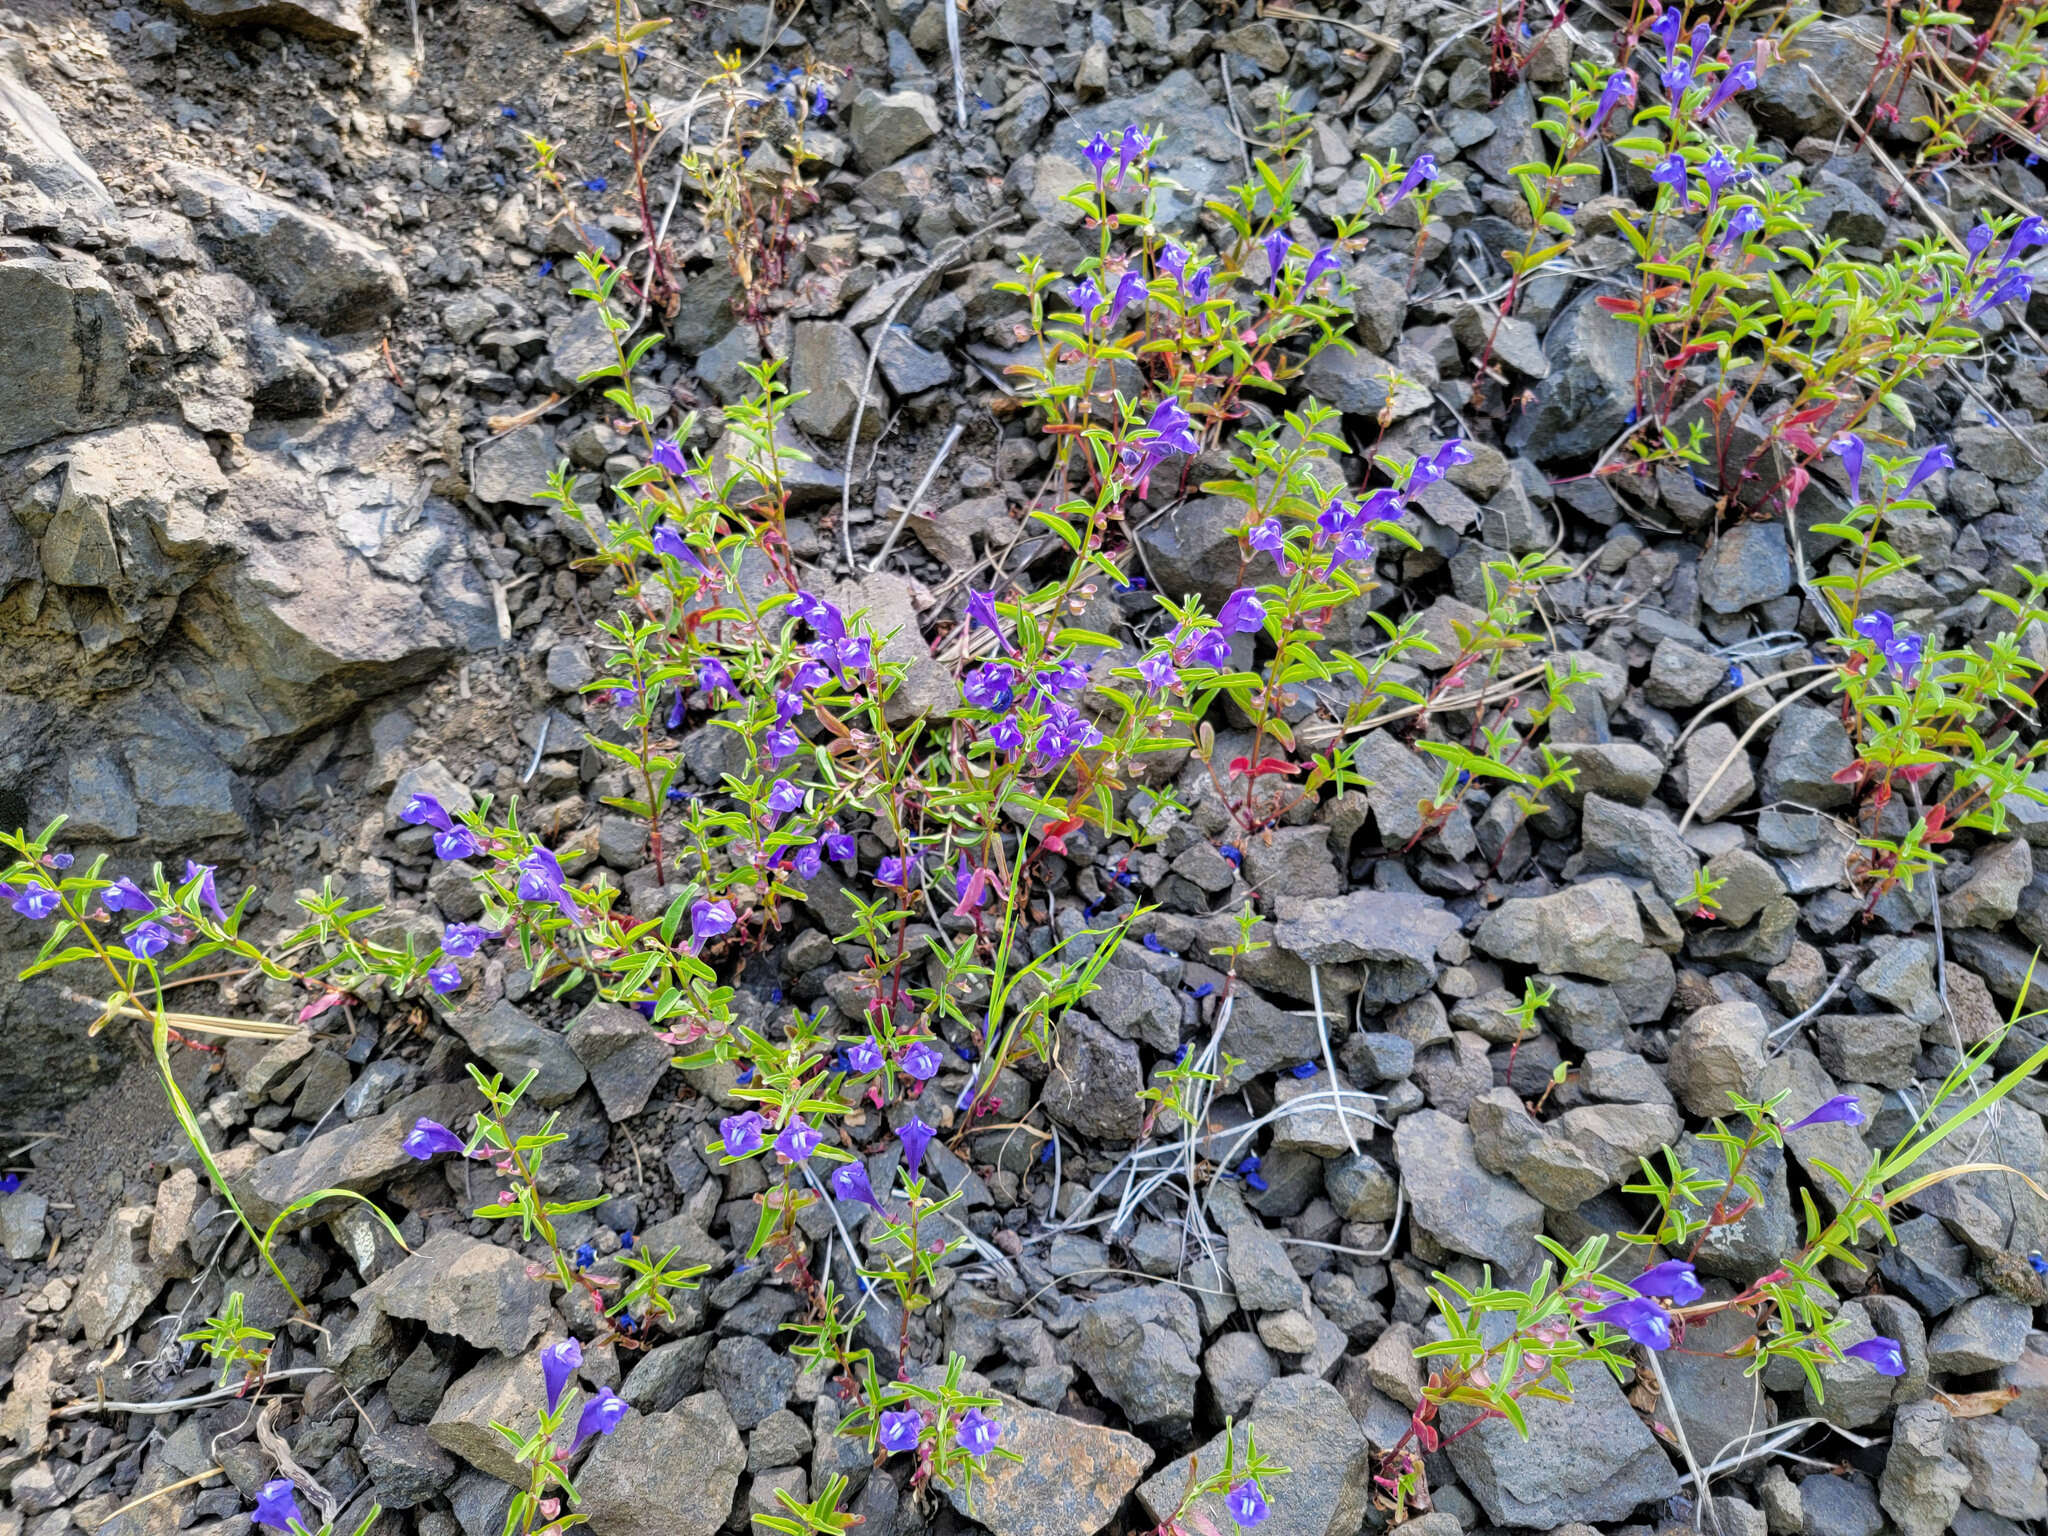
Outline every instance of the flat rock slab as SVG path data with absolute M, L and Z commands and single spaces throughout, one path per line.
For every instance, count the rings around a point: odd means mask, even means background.
M 712 1536 L 725 1523 L 746 1459 L 746 1448 L 718 1393 L 703 1391 L 664 1413 L 645 1415 L 630 1412 L 613 1433 L 600 1441 L 577 1479 L 581 1510 L 601 1536 Z
M 1279 1378 L 1261 1390 L 1248 1417 L 1231 1430 L 1241 1460 L 1248 1431 L 1262 1454 L 1291 1471 L 1266 1487 L 1271 1514 L 1260 1527 L 1261 1536 L 1354 1536 L 1365 1513 L 1370 1486 L 1370 1456 L 1365 1435 L 1338 1390 L 1316 1376 L 1298 1375 Z M 1177 1509 L 1192 1474 L 1207 1476 L 1224 1466 L 1225 1438 L 1219 1434 L 1188 1456 L 1163 1468 L 1140 1487 L 1137 1494 L 1154 1521 L 1163 1521 Z M 1235 1531 L 1238 1527 L 1218 1496 L 1210 1495 L 1196 1502 L 1186 1523 L 1194 1530 Z
M 547 1326 L 552 1314 L 548 1279 L 530 1274 L 525 1260 L 511 1250 L 452 1231 L 437 1234 L 410 1257 L 367 1289 L 388 1316 L 422 1322 L 433 1332 L 457 1336 L 478 1347 L 510 1354 L 520 1352 Z
M 1499 1267 L 1502 1282 L 1522 1274 L 1539 1256 L 1534 1234 L 1541 1230 L 1544 1207 L 1508 1178 L 1487 1172 L 1478 1160 L 1473 1135 L 1467 1125 L 1438 1110 L 1426 1109 L 1402 1118 L 1395 1131 L 1396 1156 L 1415 1222 L 1442 1246 Z
M 239 1193 L 252 1221 L 267 1225 L 295 1200 L 323 1189 L 340 1189 L 359 1194 L 370 1194 L 399 1173 L 419 1166 L 403 1149 L 402 1142 L 419 1118 L 434 1119 L 463 1135 L 483 1101 L 472 1084 L 437 1084 L 406 1097 L 383 1115 L 342 1126 L 298 1147 L 279 1152 L 257 1163 Z M 295 1231 L 339 1213 L 346 1202 L 336 1199 L 313 1205 L 287 1218 L 282 1231 Z
M 986 1476 L 976 1477 L 970 1497 L 948 1484 L 945 1490 L 956 1511 L 984 1525 L 996 1536 L 1070 1536 L 1097 1531 L 1109 1522 L 1154 1459 L 1151 1448 L 1134 1435 L 1051 1413 L 1003 1396 L 1001 1406 L 990 1414 L 1002 1427 L 1001 1445 L 1018 1453 L 1024 1460 L 989 1459 Z

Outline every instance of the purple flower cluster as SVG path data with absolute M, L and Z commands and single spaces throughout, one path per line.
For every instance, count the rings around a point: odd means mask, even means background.
M 1127 125 L 1115 144 L 1105 134 L 1099 133 L 1081 145 L 1081 155 L 1092 171 L 1097 186 L 1119 186 L 1132 165 L 1142 165 L 1150 149 L 1150 136 L 1137 125 Z M 1117 164 L 1113 173 L 1107 168 L 1113 158 Z
M 1898 631 L 1892 616 L 1880 609 L 1858 618 L 1855 623 L 1856 632 L 1876 646 L 1886 667 L 1902 682 L 1910 687 L 1923 657 L 1925 641 L 1923 637 Z
M 1966 306 L 1968 313 L 1979 314 L 2005 303 L 2025 304 L 2032 293 L 2034 277 L 2019 266 L 2019 258 L 2034 245 L 2048 245 L 2048 220 L 2037 215 L 2023 217 L 2011 233 L 2008 243 L 1995 269 L 1981 284 Z M 1989 225 L 1978 224 L 1965 241 L 1970 258 L 1964 272 L 1972 273 L 1994 237 Z
M 830 669 L 843 685 L 849 672 L 867 674 L 873 667 L 873 642 L 869 637 L 849 632 L 844 616 L 835 605 L 811 593 L 799 592 L 789 605 L 789 612 L 809 625 L 818 638 L 805 649 L 807 654 Z

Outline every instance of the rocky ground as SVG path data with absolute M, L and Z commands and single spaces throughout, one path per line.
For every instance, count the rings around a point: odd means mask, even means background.
M 953 1352 L 1013 1402 L 1011 1445 L 1026 1456 L 976 1507 L 998 1536 L 1148 1529 L 1233 1415 L 1284 1465 L 1268 1530 L 1329 1536 L 1383 1523 L 1367 1479 L 1419 1396 L 1431 1274 L 1525 1273 L 1540 1231 L 1564 1242 L 1636 1226 L 1635 1159 L 1671 1143 L 1696 1164 L 1728 1090 L 1787 1095 L 1794 1115 L 1853 1090 L 1874 1123 L 1803 1131 L 1757 1167 L 1767 1198 L 1699 1257 L 1717 1287 L 1753 1281 L 1799 1242 L 1800 1196 L 1894 1140 L 1957 1053 L 1997 1025 L 2048 933 L 2048 816 L 2015 802 L 2011 829 L 1863 916 L 1845 875 L 1848 737 L 1817 695 L 1749 730 L 1791 683 L 1729 695 L 1806 661 L 1818 625 L 1779 522 L 1711 522 L 1696 484 L 1581 478 L 1632 405 L 1633 340 L 1586 300 L 1627 255 L 1589 200 L 1572 269 L 1538 278 L 1473 379 L 1522 209 L 1507 171 L 1531 155 L 1533 100 L 1604 45 L 1574 23 L 1540 35 L 1517 80 L 1490 72 L 1485 13 L 1381 0 L 1329 21 L 1156 5 L 985 0 L 964 13 L 967 127 L 959 128 L 939 4 L 800 6 L 683 6 L 635 64 L 636 89 L 677 122 L 718 49 L 806 64 L 833 95 L 787 281 L 754 325 L 685 195 L 670 235 L 683 297 L 635 387 L 717 444 L 749 359 L 786 357 L 815 466 L 800 478 L 791 547 L 830 580 L 844 531 L 865 567 L 953 425 L 963 432 L 865 601 L 911 635 L 947 622 L 962 589 L 1034 558 L 1019 521 L 1046 460 L 1005 379 L 1020 312 L 996 287 L 1021 253 L 1072 262 L 1078 141 L 1132 121 L 1164 125 L 1178 221 L 1233 179 L 1282 82 L 1315 114 L 1307 234 L 1364 204 L 1357 154 L 1433 152 L 1454 180 L 1424 232 L 1389 219 L 1351 254 L 1358 354 L 1322 353 L 1306 382 L 1366 445 L 1384 407 L 1398 444 L 1465 432 L 1479 451 L 1438 493 L 1378 600 L 1448 636 L 1497 555 L 1558 548 L 1574 572 L 1544 596 L 1547 634 L 1597 675 L 1551 728 L 1579 782 L 1526 825 L 1483 796 L 1417 844 L 1436 772 L 1393 730 L 1363 738 L 1358 768 L 1375 781 L 1238 848 L 1199 768 L 1158 848 L 1078 854 L 1062 873 L 1060 926 L 1119 890 L 1157 903 L 1096 1000 L 1062 1024 L 1062 1068 L 1003 1080 L 1003 1120 L 933 1150 L 975 1240 L 910 1338 L 916 1364 Z M 560 456 L 589 500 L 632 457 L 609 407 L 575 384 L 604 339 L 568 294 L 577 248 L 636 245 L 604 61 L 562 53 L 599 26 L 584 0 L 47 2 L 0 13 L 0 823 L 70 814 L 69 841 L 128 872 L 196 853 L 258 890 L 265 933 L 324 875 L 423 932 L 477 915 L 476 896 L 395 813 L 415 783 L 516 792 L 569 862 L 658 904 L 640 827 L 596 809 L 616 788 L 580 733 L 611 578 L 573 569 L 580 531 L 537 495 Z M 320 1325 L 302 1325 L 205 1187 L 145 1062 L 57 984 L 0 985 L 2 1158 L 25 1182 L 0 1200 L 0 1535 L 247 1536 L 252 1492 L 281 1468 L 346 1531 L 379 1501 L 379 1536 L 497 1536 L 511 1465 L 490 1421 L 519 1422 L 541 1391 L 534 1350 L 591 1318 L 538 1280 L 460 1169 L 419 1168 L 397 1144 L 420 1115 L 458 1123 L 476 1104 L 463 1064 L 543 1068 L 534 1096 L 567 1130 L 553 1192 L 606 1202 L 569 1228 L 611 1274 L 624 1239 L 714 1268 L 642 1350 L 591 1350 L 584 1371 L 637 1410 L 578 1477 L 596 1536 L 710 1536 L 845 1472 L 867 1536 L 974 1527 L 834 1437 L 838 1399 L 785 1352 L 798 1298 L 767 1266 L 737 1262 L 762 1174 L 708 1155 L 726 1082 L 674 1073 L 611 1004 L 548 1000 L 499 960 L 444 1025 L 417 1011 L 333 1010 L 291 1041 L 179 1053 L 180 1079 L 257 1218 L 340 1183 L 400 1217 L 408 1258 L 357 1208 L 303 1220 L 279 1254 Z M 1539 1404 L 1527 1445 L 1496 1423 L 1431 1459 L 1427 1536 L 1498 1527 L 1646 1532 L 1694 1518 L 1679 1435 L 1703 1464 L 1760 1428 L 1811 1421 L 1716 1478 L 1711 1512 L 1729 1536 L 2008 1536 L 2047 1517 L 2048 1347 L 2039 1274 L 2048 1208 L 2010 1175 L 1975 1174 L 1922 1194 L 1872 1272 L 1839 1271 L 1850 1328 L 1903 1341 L 1905 1377 L 1843 1367 L 1816 1404 L 1796 1375 L 1743 1379 L 1736 1316 L 1665 1360 L 1668 1388 L 1587 1375 L 1573 1405 Z M 1994 322 L 1984 357 L 1908 395 L 1925 430 L 1956 445 L 1932 515 L 1891 530 L 1920 561 L 1885 599 L 1917 628 L 1980 635 L 2013 562 L 2048 563 L 2048 384 L 2031 330 Z M 1915 231 L 1909 203 L 1839 115 L 1864 87 L 1880 19 L 1847 0 L 1803 36 L 1804 65 L 1768 72 L 1743 121 L 1824 194 L 1824 230 L 1873 255 Z M 1120 1202 L 1145 1072 L 1213 1028 L 1222 978 L 1205 962 L 1247 899 L 1268 919 L 1224 1042 L 1243 1061 L 1203 1138 L 1210 1247 L 1191 1246 L 1173 1201 Z M 753 1014 L 835 1000 L 849 907 L 830 875 L 739 995 Z M 1227 504 L 1160 505 L 1138 541 L 1154 586 L 1219 599 L 1238 569 Z M 182 1334 L 237 1292 L 277 1341 L 268 1406 L 220 1396 Z M 1971 1150 L 2048 1179 L 2048 1090 L 2021 1090 Z M 1946 181 L 1947 211 L 2045 206 L 2040 169 L 2012 154 Z M 1311 963 L 1359 1116 L 1272 1113 L 1324 1083 Z M 557 143 L 573 208 L 532 178 L 526 133 Z M 1674 914 L 1701 864 L 1726 881 L 1711 925 Z M 190 1004 L 285 1016 L 297 999 L 233 987 Z M 1508 1015 L 1529 975 L 1557 988 L 1533 1038 Z M 721 736 L 703 726 L 683 746 L 704 787 L 718 784 Z M 12 975 L 38 938 L 0 912 L 0 968 Z M 862 366 L 878 346 L 878 377 L 849 460 Z M 653 155 L 655 201 L 670 199 L 678 136 Z M 893 1353 L 896 1323 L 875 1310 L 862 1341 Z M 1144 623 L 1142 590 L 1109 618 Z

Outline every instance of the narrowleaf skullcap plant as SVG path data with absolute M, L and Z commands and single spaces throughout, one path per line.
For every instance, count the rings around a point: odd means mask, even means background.
M 1165 227 L 1156 124 L 1076 143 L 1085 174 L 1063 197 L 1088 242 L 1071 272 L 1028 254 L 1001 289 L 1027 309 L 1032 357 L 1012 370 L 1054 453 L 1030 521 L 1061 569 L 970 588 L 948 644 L 961 704 L 945 714 L 908 707 L 907 669 L 858 597 L 809 585 L 788 538 L 791 394 L 774 359 L 747 366 L 754 389 L 725 412 L 730 460 L 702 453 L 691 418 L 669 436 L 630 381 L 659 337 L 629 317 L 678 281 L 656 258 L 642 279 L 587 253 L 577 294 L 600 316 L 616 356 L 591 376 L 638 440 L 608 515 L 591 511 L 564 464 L 546 490 L 617 583 L 600 675 L 586 687 L 589 745 L 631 780 L 607 805 L 646 824 L 661 900 L 644 914 L 613 884 L 574 876 L 516 800 L 409 798 L 401 816 L 474 885 L 481 916 L 396 943 L 328 884 L 275 943 L 244 936 L 252 905 L 196 862 L 138 885 L 60 851 L 61 823 L 12 837 L 0 898 L 49 934 L 30 972 L 95 973 L 105 1015 L 147 1022 L 168 1097 L 214 1185 L 295 1305 L 302 1300 L 236 1195 L 170 1069 L 171 985 L 231 965 L 332 1002 L 376 996 L 448 1011 L 499 956 L 560 996 L 584 990 L 637 1011 L 724 1110 L 707 1153 L 756 1188 L 742 1262 L 769 1266 L 802 1300 L 791 1351 L 838 1395 L 836 1430 L 872 1459 L 905 1458 L 912 1490 L 979 1498 L 1022 1461 L 1013 1400 L 976 1384 L 961 1353 L 918 1359 L 912 1321 L 941 1299 L 965 1262 L 1001 1259 L 966 1223 L 954 1149 L 967 1129 L 1004 1127 L 1006 1083 L 1064 1070 L 1061 1024 L 1133 938 L 1159 949 L 1146 908 L 1119 886 L 1043 943 L 1048 890 L 1070 856 L 1154 847 L 1185 810 L 1152 770 L 1192 750 L 1220 809 L 1218 847 L 1231 866 L 1367 780 L 1360 737 L 1402 723 L 1432 766 L 1403 853 L 1484 805 L 1513 810 L 1500 841 L 1581 789 L 1561 724 L 1600 676 L 1550 632 L 1544 588 L 1582 574 L 1553 547 L 1485 561 L 1478 605 L 1445 628 L 1391 615 L 1380 577 L 1426 546 L 1423 513 L 1478 460 L 1470 434 L 1387 443 L 1398 379 L 1364 449 L 1303 384 L 1324 352 L 1352 349 L 1353 255 L 1376 217 L 1413 218 L 1418 269 L 1448 183 L 1433 154 L 1361 162 L 1362 210 L 1319 240 L 1303 210 L 1308 122 L 1281 99 L 1273 151 L 1193 225 Z M 2013 806 L 2046 803 L 2037 713 L 2046 577 L 2026 571 L 1983 596 L 2008 626 L 1955 648 L 1882 604 L 1914 561 L 1891 541 L 1956 459 L 1945 443 L 1914 449 L 1913 387 L 1973 350 L 1986 317 L 2024 306 L 2048 226 L 2028 213 L 1859 260 L 1806 224 L 1811 191 L 1727 125 L 1814 16 L 1776 19 L 1731 57 L 1740 5 L 1701 15 L 1637 4 L 1605 65 L 1583 61 L 1542 104 L 1543 156 L 1515 169 L 1525 219 L 1464 406 L 1497 421 L 1509 407 L 1492 350 L 1532 283 L 1559 270 L 1580 234 L 1574 199 L 1606 163 L 1640 195 L 1604 210 L 1633 259 L 1596 301 L 1638 339 L 1634 410 L 1592 473 L 1622 484 L 1676 472 L 1700 489 L 1697 525 L 1783 524 L 1827 639 L 1815 654 L 1854 760 L 1843 770 L 1863 912 L 1937 871 L 1959 833 L 2002 834 Z M 1437 1273 L 1419 1397 L 1373 1478 L 1394 1520 L 1429 1506 L 1426 1457 L 1497 1418 L 1526 1434 L 1531 1400 L 1569 1400 L 1578 1365 L 1664 1382 L 1662 1359 L 1723 1313 L 1747 1318 L 1746 1374 L 1788 1363 L 1823 1400 L 1827 1368 L 1906 1373 L 1901 1340 L 1845 1338 L 1841 1294 L 1909 1201 L 1996 1158 L 1924 1165 L 2048 1065 L 2048 1048 L 2005 1055 L 2025 1008 L 1962 1050 L 1861 1172 L 1819 1162 L 1796 1252 L 1732 1292 L 1710 1291 L 1697 1264 L 1707 1244 L 1767 1198 L 1757 1170 L 1800 1131 L 1874 1121 L 1877 1094 L 1846 1093 L 1786 1122 L 1788 1094 L 1726 1093 L 1696 1169 L 1673 1146 L 1631 1161 L 1644 1224 L 1569 1244 L 1537 1234 L 1545 1259 L 1527 1275 Z M 573 1464 L 630 1411 L 611 1386 L 580 1387 L 603 1348 L 640 1349 L 711 1267 L 630 1245 L 609 1271 L 562 1228 L 602 1199 L 561 1199 L 548 1154 L 570 1139 L 518 1081 L 470 1067 L 483 1106 L 466 1125 L 418 1119 L 402 1152 L 479 1182 L 475 1218 L 511 1223 L 593 1328 L 538 1351 L 544 1402 L 526 1423 L 493 1425 L 522 1474 L 504 1529 L 527 1536 L 580 1522 Z M 1143 1200 L 1181 1198 L 1198 1241 L 1219 1188 L 1270 1189 L 1250 1136 L 1292 1107 L 1314 1106 L 1356 1151 L 1388 1098 L 1338 1086 L 1319 966 L 1393 960 L 1358 944 L 1307 967 L 1321 1047 L 1291 1069 L 1300 1090 L 1223 1150 L 1225 1094 L 1243 1086 L 1225 1028 L 1271 933 L 1247 906 L 1222 946 L 1214 1029 L 1149 1075 L 1116 1230 Z M 1097 599 L 1142 580 L 1139 522 L 1196 492 L 1231 505 L 1238 578 L 1215 594 L 1157 591 L 1156 619 L 1135 648 L 1084 622 Z M 826 875 L 850 881 L 855 990 L 763 1020 L 735 1006 L 736 978 Z M 764 212 L 755 179 L 722 147 L 685 162 L 759 325 L 788 260 L 788 206 L 809 195 L 799 175 Z M 1168 1536 L 1257 1527 L 1289 1506 L 1289 1473 L 1226 1419 L 1220 1462 L 1197 1459 L 1154 1529 Z M 736 57 L 711 83 L 730 110 L 785 116 L 799 169 L 803 129 L 837 110 L 832 78 L 778 65 L 759 89 Z M 222 1372 L 260 1379 L 272 1334 L 247 1326 L 240 1296 L 195 1334 Z M 793 1536 L 848 1528 L 837 1473 L 755 1520 Z M 693 719 L 731 738 L 719 792 L 689 793 L 678 738 Z M 313 1536 L 284 1476 L 262 1486 L 253 1521 L 287 1536 Z M 625 59 L 651 30 L 598 40 L 620 67 L 637 171 L 643 129 Z M 1532 977 L 1502 1040 L 1531 1038 L 1558 989 Z M 1923 158 L 1962 153 L 1969 131 L 1962 115 L 1930 123 Z M 1728 881 L 1702 870 L 1680 911 L 1711 921 Z M 539 176 L 571 205 L 577 193 L 536 140 Z M 1366 466 L 1355 486 L 1329 473 L 1346 456 Z M 1419 734 L 1446 713 L 1469 728 Z

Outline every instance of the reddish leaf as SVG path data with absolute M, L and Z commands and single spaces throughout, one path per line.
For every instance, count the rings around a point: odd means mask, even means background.
M 1083 825 L 1083 819 L 1077 817 L 1059 821 L 1048 826 L 1043 833 L 1041 839 L 1042 848 L 1050 852 L 1063 854 L 1067 851 L 1065 838 Z
M 1858 759 L 1843 769 L 1835 772 L 1832 776 L 1833 782 L 1847 786 L 1853 786 L 1862 782 L 1868 770 L 1863 760 Z

